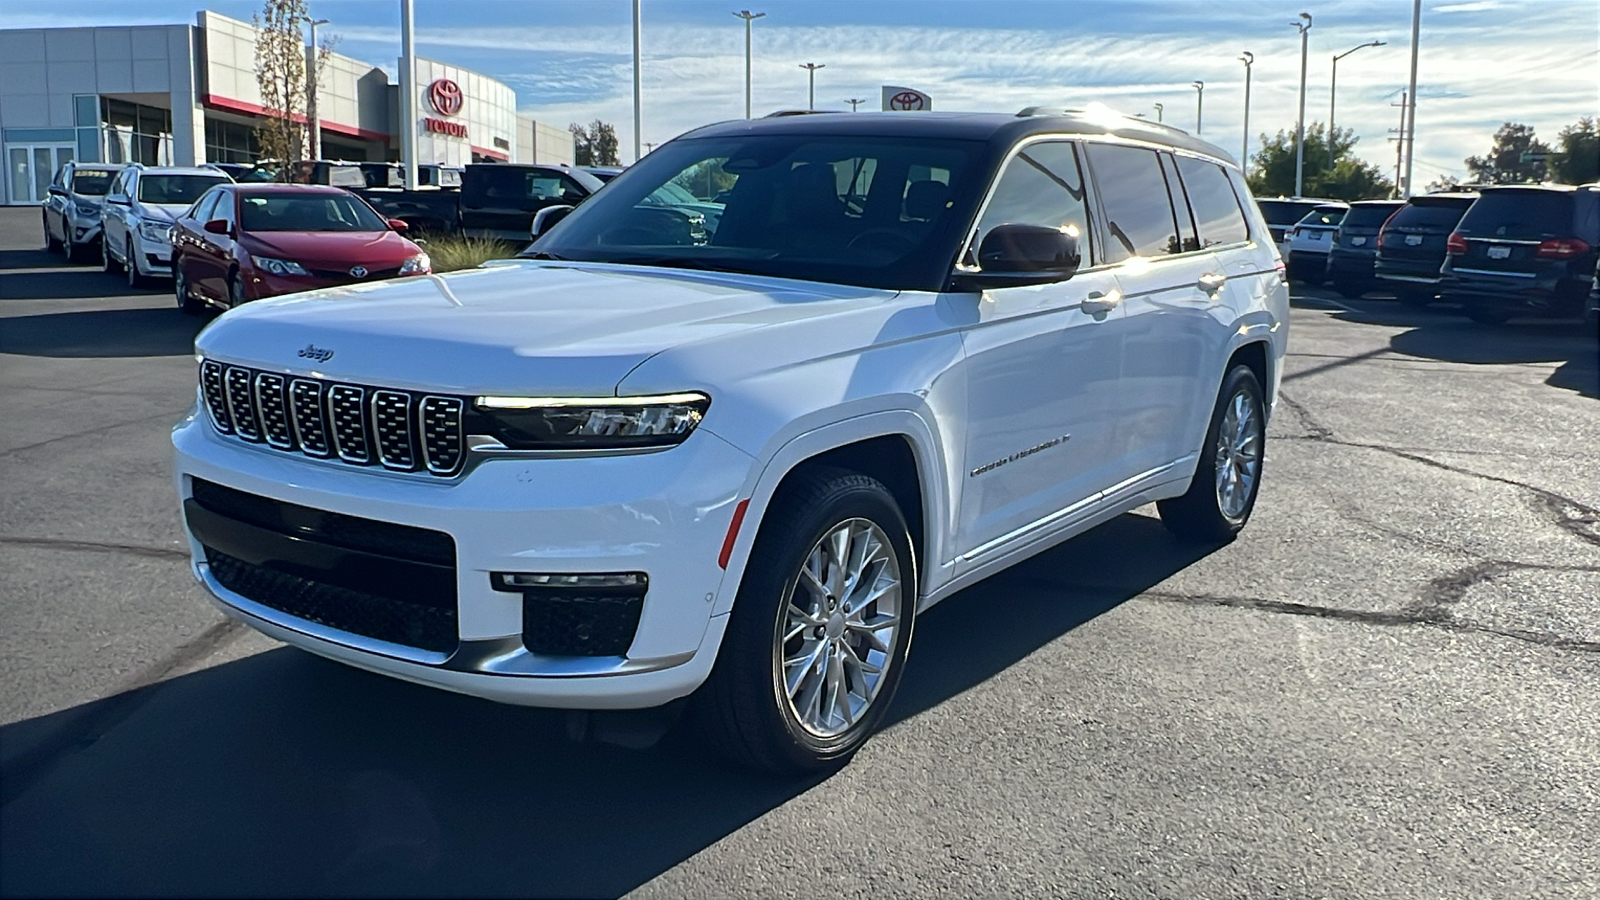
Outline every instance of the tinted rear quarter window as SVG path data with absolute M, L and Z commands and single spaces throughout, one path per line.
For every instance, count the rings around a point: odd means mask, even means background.
M 1140 148 L 1105 144 L 1088 144 L 1087 151 L 1107 223 L 1106 262 L 1113 263 L 1136 256 L 1157 257 L 1182 251 L 1174 212 L 1169 200 L 1157 154 L 1153 151 Z
M 1524 190 L 1490 190 L 1484 192 L 1461 219 L 1457 230 L 1467 235 L 1531 238 L 1562 236 L 1571 232 L 1572 225 L 1572 193 L 1564 191 Z
M 1179 156 L 1176 162 L 1197 224 L 1202 245 L 1207 247 L 1242 242 L 1248 239 L 1248 231 L 1242 210 L 1225 171 L 1218 165 L 1198 159 Z

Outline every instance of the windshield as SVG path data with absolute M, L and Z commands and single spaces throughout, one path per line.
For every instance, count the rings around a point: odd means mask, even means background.
M 1295 224 L 1320 204 L 1313 201 L 1276 200 L 1259 200 L 1258 205 L 1269 225 L 1287 226 Z
M 188 206 L 214 185 L 229 182 L 228 177 L 220 175 L 176 174 L 169 175 L 151 174 L 139 177 L 138 198 L 143 203 L 181 205 Z
M 388 230 L 387 223 L 362 201 L 352 195 L 319 192 L 309 195 L 275 194 L 244 195 L 241 199 L 241 230 L 255 232 L 351 232 Z
M 1397 203 L 1391 204 L 1352 206 L 1347 212 L 1340 226 L 1345 229 L 1378 229 L 1401 205 Z
M 962 231 L 970 220 L 974 160 L 984 145 L 977 142 L 895 138 L 854 138 L 811 135 L 768 135 L 680 140 L 669 143 L 623 173 L 524 252 L 526 256 L 741 272 L 890 289 L 941 290 Z
M 1457 230 L 1466 235 L 1481 235 L 1517 238 L 1539 238 L 1566 235 L 1572 232 L 1573 204 L 1571 191 L 1511 190 L 1485 190 L 1461 220 Z
M 109 188 L 117 173 L 113 171 L 78 170 L 74 173 L 71 185 L 71 190 L 78 195 L 101 196 L 107 194 Z

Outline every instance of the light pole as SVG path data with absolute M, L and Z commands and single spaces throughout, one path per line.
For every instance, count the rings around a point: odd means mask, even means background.
M 845 101 L 851 105 L 851 111 L 855 113 L 859 104 L 866 102 L 866 100 L 852 98 Z
M 807 63 L 798 66 L 808 70 L 809 77 L 808 100 L 808 110 L 814 110 L 814 87 L 815 71 L 826 66 L 824 64 Z
M 633 144 L 635 162 L 642 158 L 642 101 L 641 78 L 641 0 L 633 0 L 633 101 L 634 125 Z
M 1303 12 L 1298 15 L 1304 22 L 1291 22 L 1299 30 L 1301 41 L 1301 71 L 1296 136 L 1296 171 L 1294 196 L 1298 197 L 1303 195 L 1304 154 L 1304 126 L 1307 68 L 1308 32 L 1312 26 L 1312 15 Z
M 1164 105 L 1159 102 L 1155 102 L 1153 105 L 1158 117 L 1158 123 L 1163 122 L 1163 115 Z
M 319 70 L 318 63 L 317 26 L 330 23 L 328 19 L 310 19 L 309 23 L 310 27 L 310 45 L 307 52 L 307 113 L 309 137 L 308 157 L 313 160 L 321 159 L 320 126 L 317 103 Z
M 1249 120 L 1251 77 L 1254 55 L 1248 51 L 1243 51 L 1239 58 L 1245 65 L 1244 110 L 1243 138 L 1240 164 L 1243 169 L 1248 169 Z
M 1199 80 L 1192 82 L 1192 86 L 1197 90 L 1197 121 L 1195 133 L 1199 135 L 1202 131 L 1203 107 L 1203 98 L 1204 82 Z
M 747 9 L 732 14 L 744 20 L 745 26 L 746 47 L 745 110 L 746 119 L 751 119 L 751 72 L 752 22 L 756 19 L 764 17 L 766 13 L 753 13 Z
M 1335 120 L 1337 72 L 1337 64 L 1340 59 L 1366 47 L 1384 46 L 1386 42 L 1375 40 L 1356 46 L 1341 54 L 1333 55 L 1332 60 L 1332 71 L 1330 83 L 1330 115 L 1327 135 L 1329 155 L 1329 168 L 1332 169 L 1335 163 L 1335 152 L 1334 148 L 1335 132 L 1334 126 Z
M 401 0 L 401 25 L 402 49 L 400 78 L 401 82 L 401 109 L 403 184 L 406 190 L 415 190 L 417 186 L 417 128 L 416 117 L 418 100 L 416 86 L 413 5 L 412 0 Z

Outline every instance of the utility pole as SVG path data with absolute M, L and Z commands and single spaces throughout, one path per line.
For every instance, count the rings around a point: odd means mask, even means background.
M 1245 63 L 1244 112 L 1243 139 L 1240 163 L 1242 169 L 1248 169 L 1249 125 L 1250 93 L 1251 89 L 1251 76 L 1254 57 L 1250 51 L 1242 51 L 1242 55 L 1238 58 Z
M 851 111 L 855 113 L 859 104 L 866 102 L 866 100 L 852 98 L 845 101 L 851 105 Z
M 414 33 L 413 0 L 401 0 L 402 55 L 400 72 L 401 86 L 401 112 L 403 179 L 405 189 L 414 191 L 417 187 L 417 125 L 416 118 L 418 101 L 416 83 Z
M 634 131 L 633 138 L 635 163 L 642 157 L 641 146 L 642 115 L 641 66 L 641 0 L 633 0 L 633 95 Z
M 1296 136 L 1296 171 L 1294 196 L 1298 197 L 1303 196 L 1304 152 L 1304 132 L 1307 68 L 1308 32 L 1312 26 L 1312 15 L 1302 12 L 1298 16 L 1305 21 L 1290 23 L 1299 29 L 1301 41 L 1301 71 Z
M 1334 55 L 1332 59 L 1332 70 L 1330 84 L 1330 115 L 1328 123 L 1328 139 L 1329 165 L 1330 171 L 1335 164 L 1335 151 L 1334 147 L 1335 131 L 1334 125 L 1335 121 L 1337 73 L 1337 65 L 1339 60 L 1363 48 L 1370 47 L 1384 46 L 1386 42 L 1374 40 L 1370 42 L 1357 46 L 1341 54 Z
M 823 64 L 808 63 L 798 66 L 808 70 L 809 77 L 808 100 L 808 110 L 814 110 L 814 87 L 815 71 L 826 66 Z
M 1403 92 L 1400 104 L 1389 104 L 1400 108 L 1400 127 L 1394 130 L 1396 146 L 1396 167 L 1394 184 L 1396 196 L 1400 198 L 1401 190 L 1405 143 L 1405 130 L 1407 122 L 1408 100 L 1409 95 Z
M 1158 123 L 1163 122 L 1163 115 L 1164 105 L 1160 102 L 1155 102 L 1153 105 L 1158 117 Z
M 1197 136 L 1202 133 L 1203 103 L 1203 99 L 1204 81 L 1197 80 L 1191 83 L 1197 89 L 1197 120 L 1195 133 Z
M 318 109 L 319 50 L 317 40 L 317 26 L 330 23 L 328 19 L 310 19 L 310 45 L 308 49 L 306 61 L 308 73 L 307 86 L 307 113 L 309 137 L 309 158 L 313 160 L 321 159 L 320 124 Z
M 752 22 L 756 19 L 764 17 L 766 13 L 753 13 L 747 9 L 732 14 L 745 21 L 745 63 L 745 115 L 748 120 L 752 117 L 751 94 L 752 40 Z
M 1404 145 L 1406 149 L 1406 159 L 1402 199 L 1409 199 L 1412 194 L 1412 179 L 1415 133 L 1415 112 L 1417 104 L 1417 77 L 1419 50 L 1419 39 L 1421 8 L 1421 0 L 1414 0 L 1413 18 L 1411 34 L 1411 49 L 1410 76 L 1408 90 L 1409 103 Z

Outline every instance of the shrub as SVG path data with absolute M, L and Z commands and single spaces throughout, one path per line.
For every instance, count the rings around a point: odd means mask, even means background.
M 435 274 L 476 267 L 489 260 L 510 258 L 520 251 L 521 246 L 499 239 L 453 235 L 440 235 L 424 238 L 418 242 L 431 259 L 432 268 Z

